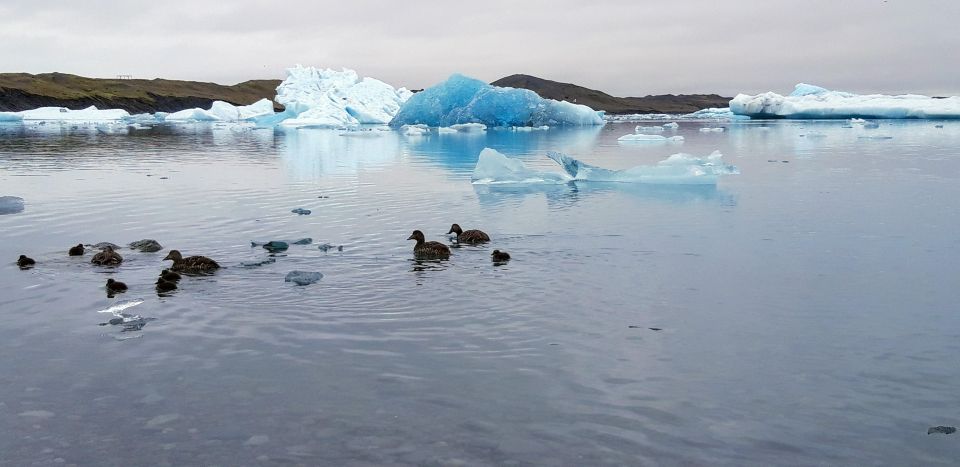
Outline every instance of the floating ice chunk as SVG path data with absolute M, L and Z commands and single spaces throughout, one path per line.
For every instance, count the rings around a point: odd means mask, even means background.
M 684 137 L 678 136 L 665 137 L 660 135 L 638 134 L 628 134 L 618 138 L 618 142 L 625 143 L 649 143 L 662 144 L 667 143 L 682 144 L 684 141 Z
M 859 95 L 847 92 L 833 91 L 801 83 L 797 85 L 793 93 L 784 96 L 771 92 L 755 95 L 740 94 L 731 101 L 731 109 L 735 114 L 763 118 L 825 119 L 830 118 L 890 118 L 894 119 L 911 118 L 960 118 L 960 97 L 936 98 L 919 95 Z
M 639 125 L 635 127 L 635 133 L 642 133 L 646 132 L 651 133 L 649 132 L 655 133 L 664 131 L 664 126 L 641 126 Z
M 302 208 L 296 208 L 292 210 L 291 211 L 291 212 L 299 215 L 307 215 L 311 214 L 312 211 L 308 209 Z
M 405 125 L 400 128 L 401 133 L 408 136 L 423 136 L 429 134 L 430 130 L 428 126 L 419 124 L 417 125 Z M 458 131 L 454 130 L 451 132 L 455 133 Z
M 277 259 L 272 257 L 263 260 L 255 261 L 248 261 L 240 263 L 241 267 L 248 268 L 253 268 L 263 266 L 269 264 L 275 263 Z
M 670 122 L 663 125 L 662 124 L 663 128 L 671 129 L 675 129 L 674 130 L 679 128 L 679 124 L 675 122 Z
M 389 125 L 396 127 L 411 124 L 424 124 L 434 127 L 441 127 L 464 123 L 482 123 L 494 127 L 557 125 L 600 125 L 604 123 L 601 112 L 595 111 L 586 106 L 540 98 L 534 91 L 493 86 L 481 81 L 455 73 L 445 81 L 416 94 L 406 101 Z
M 285 282 L 292 282 L 301 286 L 312 284 L 318 281 L 323 277 L 323 273 L 316 272 L 302 271 L 296 270 L 289 273 L 285 276 Z
M 24 211 L 24 202 L 23 198 L 12 196 L 0 196 L 0 215 L 11 214 L 15 214 Z
M 0 112 L 0 122 L 13 122 L 22 121 L 23 119 L 19 112 Z
M 740 120 L 747 119 L 750 117 L 735 114 L 730 108 L 707 108 L 691 113 L 682 115 L 681 118 L 695 120 Z
M 698 130 L 701 132 L 707 133 L 710 132 L 724 132 L 726 128 L 720 127 L 703 127 Z
M 163 249 L 162 245 L 155 240 L 151 239 L 144 239 L 129 243 L 128 246 L 132 249 L 138 250 L 142 252 L 157 252 Z
M 852 125 L 862 125 L 866 123 L 866 120 L 865 120 L 861 118 L 851 118 L 848 122 Z
M 546 155 L 564 169 L 563 173 L 544 172 L 529 169 L 519 159 L 511 159 L 493 149 L 485 148 L 481 153 L 472 178 L 474 184 L 553 184 L 574 181 L 636 183 L 667 184 L 715 184 L 719 176 L 740 173 L 736 166 L 723 163 L 721 152 L 716 151 L 704 158 L 681 153 L 672 155 L 655 165 L 641 166 L 623 170 L 611 170 L 589 165 L 561 153 L 551 152 Z
M 391 121 L 402 105 L 413 94 L 404 88 L 396 89 L 381 81 L 371 78 L 362 78 L 353 70 L 345 69 L 339 71 L 298 66 L 288 69 L 288 76 L 277 88 L 276 101 L 286 107 L 288 116 L 280 125 L 292 127 L 337 127 L 360 124 L 385 124 Z
M 458 132 L 467 133 L 473 133 L 486 132 L 487 126 L 481 123 L 465 123 L 463 124 L 459 124 L 451 125 L 450 128 Z
M 118 303 L 112 306 L 102 310 L 98 310 L 99 313 L 109 313 L 119 317 L 123 316 L 123 311 L 130 308 L 144 303 L 144 299 L 133 299 Z
M 439 127 L 438 129 L 438 133 L 442 135 L 443 134 L 457 134 L 458 132 L 457 130 L 450 127 Z M 403 128 L 405 127 L 400 127 Z
M 165 121 L 246 121 L 266 118 L 274 115 L 273 104 L 269 99 L 261 99 L 253 104 L 245 106 L 235 106 L 229 103 L 221 101 L 215 101 L 211 104 L 211 108 L 207 110 L 197 108 L 184 110 L 168 114 L 164 118 Z
M 112 121 L 121 120 L 129 117 L 129 113 L 125 110 L 119 109 L 109 109 L 101 110 L 94 106 L 89 107 L 81 110 L 73 110 L 62 107 L 45 107 L 19 112 L 15 112 L 25 121 L 88 121 L 92 122 L 99 121 Z
M 865 122 L 862 126 L 866 129 L 876 129 L 880 127 L 879 123 L 870 121 L 871 122 Z

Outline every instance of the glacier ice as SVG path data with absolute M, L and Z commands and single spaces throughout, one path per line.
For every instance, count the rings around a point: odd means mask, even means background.
M 22 198 L 14 196 L 0 196 L 0 215 L 9 214 L 13 214 L 21 212 L 24 210 L 24 201 Z
M 115 121 L 124 119 L 129 117 L 129 113 L 121 109 L 107 109 L 101 110 L 94 106 L 91 106 L 84 109 L 78 110 L 73 110 L 62 107 L 43 107 L 35 109 L 17 112 L 0 112 L 0 121 L 81 121 L 88 122 Z
M 211 108 L 207 110 L 197 108 L 184 110 L 167 114 L 164 118 L 165 121 L 247 121 L 274 115 L 273 104 L 269 99 L 261 99 L 253 104 L 244 106 L 235 106 L 229 103 L 221 101 L 215 101 L 211 104 Z
M 664 131 L 665 126 L 660 125 L 648 126 L 643 126 L 639 125 L 635 127 L 635 133 L 639 133 L 650 132 L 655 133 Z
M 445 81 L 415 94 L 406 101 L 390 123 L 392 127 L 414 124 L 425 124 L 432 127 L 446 127 L 458 124 L 477 123 L 498 127 L 556 125 L 600 125 L 604 123 L 603 112 L 594 111 L 587 106 L 546 99 L 529 90 L 493 86 L 482 81 L 455 73 Z
M 674 129 L 674 130 L 679 128 L 679 124 L 678 124 L 675 122 L 670 122 L 663 125 L 661 126 L 664 128 L 670 129 Z
M 564 172 L 560 173 L 539 171 L 528 168 L 521 160 L 509 158 L 490 148 L 485 148 L 481 153 L 472 177 L 473 184 L 554 184 L 574 181 L 666 184 L 715 184 L 719 176 L 740 173 L 738 168 L 723 162 L 721 153 L 717 150 L 705 157 L 698 157 L 682 153 L 674 154 L 654 165 L 639 166 L 622 170 L 612 170 L 590 165 L 561 153 L 551 152 L 546 155 L 562 167 Z
M 677 136 L 665 137 L 660 135 L 644 134 L 628 134 L 618 138 L 618 142 L 629 143 L 670 143 L 681 144 L 684 140 L 684 136 Z
M 721 127 L 703 127 L 699 129 L 699 131 L 705 133 L 710 133 L 714 132 L 718 133 L 726 131 L 725 130 L 725 128 Z
M 910 118 L 947 119 L 960 118 L 960 97 L 936 98 L 919 95 L 884 95 L 880 94 L 864 95 L 829 90 L 821 87 L 801 83 L 796 85 L 794 91 L 786 96 L 771 92 L 755 95 L 738 94 L 730 103 L 731 109 L 735 114 L 759 118 L 828 119 L 867 118 L 880 118 L 899 119 Z
M 338 127 L 362 124 L 385 124 L 390 122 L 403 104 L 413 93 L 404 88 L 396 89 L 383 82 L 369 77 L 361 78 L 354 70 L 346 69 L 339 71 L 298 66 L 288 69 L 288 77 L 278 86 L 275 100 L 287 108 L 281 125 L 292 127 Z
M 401 133 L 407 136 L 424 136 L 430 133 L 429 127 L 425 125 L 421 125 L 405 125 L 400 128 Z M 457 130 L 453 130 L 454 134 Z

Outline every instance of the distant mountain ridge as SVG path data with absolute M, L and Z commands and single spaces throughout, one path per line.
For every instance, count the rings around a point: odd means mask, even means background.
M 264 98 L 273 100 L 281 80 L 252 80 L 229 86 L 205 82 L 157 79 L 110 79 L 88 78 L 70 74 L 60 73 L 30 74 L 26 73 L 0 73 L 0 111 L 21 111 L 48 106 L 78 109 L 93 105 L 101 109 L 123 109 L 133 113 L 173 112 L 195 107 L 209 108 L 213 101 L 220 100 L 236 105 L 248 105 Z
M 640 97 L 615 97 L 600 91 L 572 84 L 559 82 L 522 74 L 515 74 L 497 80 L 491 83 L 496 86 L 530 89 L 545 98 L 586 105 L 596 110 L 603 110 L 611 114 L 654 113 L 689 113 L 706 108 L 717 107 L 727 107 L 731 98 L 712 94 L 675 95 L 671 94 Z

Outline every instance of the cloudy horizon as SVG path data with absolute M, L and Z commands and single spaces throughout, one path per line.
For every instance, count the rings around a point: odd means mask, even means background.
M 835 2 L 816 0 L 800 3 L 770 2 L 760 0 L 720 3 L 698 0 L 675 3 L 619 1 L 586 4 L 578 1 L 489 2 L 466 5 L 429 1 L 400 7 L 388 2 L 358 1 L 350 5 L 292 1 L 279 8 L 260 2 L 240 0 L 224 5 L 175 0 L 161 4 L 97 0 L 83 3 L 47 1 L 0 3 L 0 72 L 61 72 L 108 79 L 122 73 L 138 78 L 184 79 L 232 84 L 250 79 L 284 79 L 285 69 L 298 64 L 339 69 L 346 67 L 396 86 L 429 87 L 457 71 L 487 81 L 518 73 L 585 86 L 619 96 L 676 93 L 715 93 L 731 96 L 738 93 L 789 92 L 797 81 L 861 93 L 922 93 L 936 95 L 960 95 L 959 65 L 950 57 L 960 46 L 960 36 L 952 32 L 954 19 L 960 16 L 960 3 L 930 1 L 919 5 L 893 0 Z

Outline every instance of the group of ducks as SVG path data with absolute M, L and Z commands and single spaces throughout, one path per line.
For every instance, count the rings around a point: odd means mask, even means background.
M 173 260 L 173 265 L 168 269 L 163 269 L 160 274 L 155 285 L 158 293 L 169 292 L 177 289 L 181 277 L 179 273 L 190 274 L 204 274 L 212 272 L 220 267 L 216 261 L 204 256 L 193 256 L 185 257 L 177 250 L 171 250 L 163 260 Z M 117 266 L 123 262 L 123 257 L 110 246 L 105 246 L 91 258 L 91 263 L 100 266 Z M 127 291 L 128 286 L 124 283 L 109 277 L 105 286 L 109 296 Z M 37 264 L 35 260 L 24 255 L 20 255 L 17 264 L 21 269 L 28 269 Z M 86 251 L 82 243 L 68 249 L 68 256 L 83 256 Z
M 416 240 L 416 245 L 414 247 L 414 254 L 417 258 L 428 259 L 446 259 L 450 257 L 451 251 L 449 247 L 441 242 L 433 241 L 426 241 L 423 233 L 419 230 L 414 230 L 407 240 Z M 489 242 L 490 238 L 487 234 L 480 230 L 473 229 L 464 231 L 459 225 L 455 223 L 451 227 L 447 234 L 456 234 L 457 242 L 465 244 L 477 244 Z M 492 259 L 495 263 L 500 263 L 508 261 L 511 258 L 508 252 L 498 250 L 494 250 L 491 255 Z
M 212 259 L 204 256 L 193 256 L 185 257 L 177 250 L 171 250 L 163 260 L 172 260 L 171 268 L 162 270 L 155 284 L 158 293 L 170 292 L 177 289 L 181 277 L 179 273 L 190 274 L 208 274 L 220 268 L 219 264 Z M 448 259 L 452 252 L 447 245 L 436 241 L 426 241 L 423 232 L 415 229 L 407 240 L 416 240 L 414 255 L 420 259 Z M 481 230 L 464 230 L 457 224 L 453 224 L 447 234 L 456 234 L 457 243 L 468 244 L 479 244 L 489 242 L 491 238 Z M 92 257 L 91 263 L 100 266 L 119 266 L 124 258 L 109 245 L 104 247 Z M 127 291 L 128 285 L 109 277 L 105 286 L 109 296 Z M 491 255 L 493 263 L 503 263 L 510 259 L 509 253 L 495 249 Z M 29 269 L 36 264 L 36 260 L 20 254 L 17 264 L 21 269 Z M 87 251 L 82 243 L 68 249 L 68 256 L 83 256 Z

